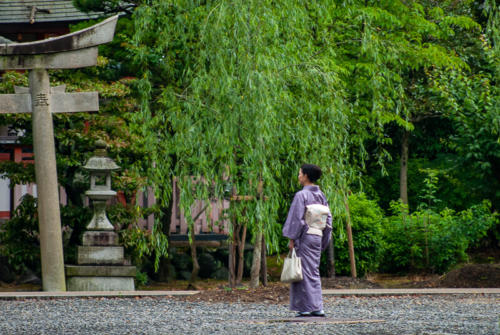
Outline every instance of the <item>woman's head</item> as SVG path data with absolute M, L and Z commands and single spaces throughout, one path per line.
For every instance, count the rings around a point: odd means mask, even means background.
M 310 183 L 314 183 L 321 177 L 322 173 L 321 169 L 317 166 L 312 164 L 303 164 L 300 169 L 299 176 L 299 182 L 303 185 Z

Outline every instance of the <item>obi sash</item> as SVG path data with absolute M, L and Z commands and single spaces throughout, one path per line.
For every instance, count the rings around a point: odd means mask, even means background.
M 323 231 L 326 227 L 326 221 L 330 212 L 329 207 L 319 204 L 306 205 L 305 221 L 309 228 L 308 229 L 307 234 L 311 234 L 321 236 L 323 235 Z

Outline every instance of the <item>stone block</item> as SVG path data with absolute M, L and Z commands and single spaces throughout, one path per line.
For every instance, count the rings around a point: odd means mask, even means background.
M 62 52 L 40 55 L 0 55 L 0 70 L 24 70 L 41 68 L 42 69 L 68 69 L 93 66 L 97 64 L 98 47 L 92 47 L 85 49 Z
M 78 253 L 77 262 L 79 265 L 90 264 L 120 264 L 120 265 L 124 263 L 124 251 L 123 247 L 119 246 L 78 246 Z
M 118 245 L 119 238 L 117 233 L 108 231 L 88 231 L 83 234 L 83 240 L 82 242 L 83 246 L 114 246 Z
M 93 265 L 83 265 L 79 266 L 71 265 L 66 265 L 65 268 L 66 276 L 70 277 L 77 276 L 86 277 L 84 276 L 105 277 L 135 277 L 136 273 L 136 266 L 117 266 L 103 265 L 99 266 Z
M 135 291 L 134 281 L 134 277 L 67 277 L 67 290 L 70 291 Z

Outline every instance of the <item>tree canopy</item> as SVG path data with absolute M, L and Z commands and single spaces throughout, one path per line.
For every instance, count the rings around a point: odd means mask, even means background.
M 327 1 L 306 3 L 295 1 L 150 1 L 137 7 L 134 16 L 136 31 L 134 42 L 135 59 L 140 72 L 138 87 L 141 112 L 136 115 L 136 128 L 142 135 L 143 146 L 150 150 L 148 176 L 153 184 L 164 186 L 157 197 L 166 204 L 170 198 L 169 180 L 175 175 L 181 179 L 181 206 L 187 212 L 194 198 L 207 198 L 213 194 L 222 197 L 227 183 L 235 187 L 238 194 L 258 195 L 257 184 L 262 180 L 268 201 L 256 200 L 247 218 L 254 229 L 264 229 L 269 239 L 274 242 L 279 234 L 282 211 L 297 186 L 293 177 L 302 162 L 316 163 L 325 169 L 325 176 L 321 183 L 336 217 L 342 218 L 344 193 L 359 182 L 368 158 L 383 167 L 390 155 L 386 148 L 393 140 L 387 132 L 387 126 L 396 125 L 410 131 L 414 129 L 414 122 L 429 115 L 449 113 L 450 109 L 442 106 L 440 100 L 454 83 L 443 79 L 444 74 L 453 73 L 467 76 L 472 65 L 457 51 L 456 34 L 469 34 L 468 39 L 480 40 L 481 26 L 469 15 L 462 15 L 452 2 L 443 2 L 440 7 L 425 1 L 408 3 L 401 1 Z M 206 182 L 193 185 L 190 176 L 205 178 Z
M 68 83 L 68 90 L 99 89 L 102 109 L 98 115 L 55 116 L 59 178 L 77 204 L 84 186 L 80 169 L 97 133 L 111 144 L 111 154 L 124 169 L 119 188 L 131 191 L 148 184 L 155 188 L 157 220 L 151 234 L 133 236 L 141 254 L 154 252 L 157 260 L 166 254 L 166 237 L 171 211 L 172 178 L 177 177 L 180 188 L 180 205 L 189 221 L 191 205 L 195 199 L 222 198 L 235 194 L 251 196 L 253 200 L 233 204 L 229 216 L 248 226 L 253 233 L 263 232 L 273 252 L 280 249 L 281 225 L 294 192 L 298 190 L 296 176 L 301 163 L 315 163 L 325 170 L 320 185 L 329 200 L 336 222 L 334 234 L 342 243 L 345 200 L 350 190 L 365 192 L 389 214 L 392 200 L 405 197 L 398 182 L 405 164 L 407 201 L 412 211 L 422 199 L 427 199 L 426 178 L 432 175 L 437 186 L 433 197 L 442 200 L 435 208 L 464 210 L 486 199 L 499 209 L 500 126 L 498 81 L 500 73 L 498 7 L 494 0 L 470 1 L 388 1 L 332 0 L 307 2 L 291 0 L 156 0 L 118 1 L 73 0 L 82 10 L 121 14 L 114 43 L 100 47 L 99 67 L 71 72 L 55 70 L 52 81 Z M 10 162 L 0 165 L 0 170 L 15 182 L 33 181 L 33 171 Z M 23 141 L 30 143 L 29 115 L 1 115 L 0 123 L 26 130 Z M 0 91 L 11 92 L 14 84 L 27 83 L 24 75 L 11 72 L 3 75 Z M 353 197 L 365 204 L 372 203 L 361 195 Z M 379 211 L 373 211 L 372 219 L 379 217 Z

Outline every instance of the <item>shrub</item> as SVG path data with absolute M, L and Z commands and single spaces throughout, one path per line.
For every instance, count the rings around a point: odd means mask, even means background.
M 28 269 L 32 270 L 35 274 L 40 275 L 41 271 L 40 246 L 39 237 L 39 225 L 37 213 L 37 199 L 28 194 L 23 196 L 19 205 L 16 209 L 12 218 L 0 227 L 0 253 L 7 257 L 9 263 L 13 268 L 16 273 L 21 274 Z M 76 256 L 75 258 L 77 244 L 81 243 L 81 236 L 85 228 L 85 225 L 90 221 L 91 215 L 90 209 L 67 205 L 60 208 L 62 228 L 64 255 L 64 260 L 66 264 L 76 263 Z
M 354 194 L 349 197 L 349 205 L 353 236 L 357 274 L 361 276 L 366 273 L 375 271 L 378 269 L 381 258 L 383 248 L 382 231 L 382 225 L 383 216 L 382 211 L 375 201 L 367 199 L 364 193 Z M 336 269 L 336 273 L 346 275 L 350 273 L 350 265 L 347 239 L 334 241 L 335 247 Z
M 151 231 L 143 227 L 138 224 L 140 218 L 146 218 L 149 214 L 154 213 L 159 216 L 156 207 L 150 208 L 141 208 L 135 205 L 131 205 L 123 206 L 120 202 L 107 208 L 108 217 L 119 233 L 121 243 L 125 248 L 125 254 L 138 269 L 139 271 L 150 274 L 156 273 L 159 268 L 161 258 L 167 255 L 167 245 L 166 236 L 160 231 L 161 226 L 156 223 Z
M 8 262 L 12 267 L 16 273 L 21 274 L 29 269 L 39 275 L 41 266 L 40 259 L 40 249 L 38 227 L 38 220 L 36 210 L 37 201 L 32 195 L 24 195 L 20 204 L 16 209 L 13 217 L 0 227 L 0 253 L 7 257 Z
M 383 228 L 384 250 L 383 254 L 384 262 L 381 267 L 382 271 L 392 272 L 425 271 L 443 273 L 459 262 L 467 260 L 467 249 L 477 244 L 498 221 L 497 214 L 490 211 L 491 205 L 488 201 L 484 201 L 480 204 L 475 205 L 466 210 L 458 212 L 446 208 L 438 213 L 428 207 L 409 214 L 405 206 L 398 202 L 391 203 L 393 214 L 385 220 Z

